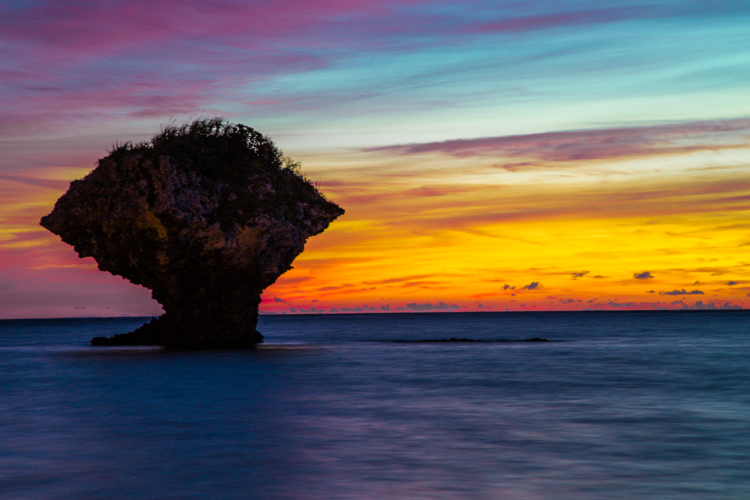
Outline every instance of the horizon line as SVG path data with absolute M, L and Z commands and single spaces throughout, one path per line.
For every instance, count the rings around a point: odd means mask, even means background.
M 428 311 L 384 311 L 336 312 L 332 313 L 323 311 L 317 312 L 292 313 L 286 312 L 267 312 L 259 313 L 259 316 L 315 316 L 328 315 L 332 316 L 351 315 L 376 315 L 399 314 L 470 314 L 474 313 L 487 314 L 533 314 L 537 313 L 546 314 L 571 313 L 575 314 L 594 313 L 634 313 L 638 312 L 659 313 L 669 312 L 682 313 L 714 313 L 721 312 L 728 313 L 749 312 L 750 309 L 741 308 L 737 309 L 717 309 L 597 309 L 575 310 L 524 310 L 504 311 L 490 310 L 442 311 L 438 310 Z M 120 320 L 148 318 L 154 319 L 161 316 L 80 316 L 41 318 L 0 318 L 0 322 L 11 321 L 44 321 L 93 319 Z

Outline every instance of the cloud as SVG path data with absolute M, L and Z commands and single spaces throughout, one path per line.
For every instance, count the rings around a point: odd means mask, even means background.
M 326 286 L 318 288 L 317 291 L 321 292 L 322 291 L 333 291 L 351 287 L 348 285 L 344 285 L 346 286 Z
M 274 301 L 277 303 L 286 303 L 286 301 L 280 298 L 276 297 L 274 297 Z
M 538 288 L 542 286 L 541 285 L 539 282 L 533 282 L 529 284 L 522 287 L 521 290 L 533 290 Z
M 67 190 L 70 184 L 70 181 L 65 181 L 45 179 L 38 179 L 29 177 L 9 175 L 0 175 L 0 179 L 5 180 L 22 183 L 29 185 L 48 188 L 63 192 Z
M 0 47 L 14 47 L 10 57 L 4 57 L 2 75 L 4 99 L 0 96 L 0 128 L 13 131 L 13 124 L 30 127 L 39 122 L 105 119 L 112 114 L 141 118 L 212 113 L 220 96 L 255 109 L 272 106 L 278 109 L 320 105 L 321 98 L 333 102 L 374 93 L 370 90 L 333 94 L 300 100 L 296 92 L 264 93 L 257 88 L 272 78 L 329 68 L 338 58 L 411 45 L 398 35 L 415 31 L 411 16 L 397 14 L 410 8 L 398 2 L 371 3 L 362 0 L 323 2 L 284 0 L 269 2 L 228 1 L 207 3 L 196 0 L 101 2 L 70 0 L 63 2 L 22 2 L 18 5 L 0 4 Z M 426 16 L 436 23 L 440 16 Z
M 705 293 L 702 291 L 698 290 L 686 291 L 685 289 L 677 290 L 675 288 L 675 290 L 667 292 L 660 292 L 660 295 L 702 295 Z
M 311 276 L 295 276 L 291 277 L 283 276 L 278 280 L 285 285 L 301 284 L 314 278 Z
M 516 287 L 515 286 L 511 286 L 507 284 L 506 283 L 503 287 L 503 290 L 515 290 Z
M 368 281 L 361 282 L 368 285 L 376 284 L 388 284 L 406 282 L 411 282 L 425 278 L 433 276 L 432 274 L 425 274 L 423 275 L 414 275 L 402 277 L 385 279 Z M 421 283 L 434 283 L 432 282 L 428 282 L 422 281 Z
M 728 286 L 733 286 L 739 284 L 739 282 L 735 281 L 730 281 L 725 284 Z
M 0 47 L 14 47 L 10 57 L 4 57 L 2 75 L 9 99 L 5 102 L 2 124 L 12 129 L 14 120 L 26 120 L 30 114 L 59 113 L 59 120 L 118 112 L 135 117 L 171 116 L 205 112 L 212 106 L 228 109 L 217 102 L 217 96 L 230 95 L 239 103 L 258 108 L 295 109 L 339 104 L 344 99 L 359 100 L 377 95 L 382 91 L 376 88 L 344 88 L 344 92 L 322 92 L 314 86 L 321 78 L 320 72 L 374 53 L 399 53 L 412 55 L 424 49 L 456 45 L 456 37 L 475 39 L 498 34 L 528 32 L 568 26 L 595 25 L 643 16 L 644 9 L 547 7 L 542 13 L 535 7 L 494 8 L 482 5 L 469 9 L 451 8 L 451 14 L 434 2 L 385 0 L 377 3 L 363 0 L 312 2 L 301 0 L 204 2 L 196 0 L 105 2 L 69 0 L 62 3 L 46 1 L 0 3 Z M 290 92 L 273 84 L 273 92 L 263 92 L 263 85 L 280 75 L 295 79 L 308 71 L 316 73 L 307 84 Z M 482 12 L 482 21 L 477 20 L 476 11 Z
M 732 305 L 726 302 L 722 305 L 717 305 L 713 302 L 704 305 L 702 301 L 697 301 L 693 306 L 689 306 L 686 304 L 680 309 L 705 310 L 737 310 L 742 309 L 742 306 L 736 305 Z
M 750 119 L 743 118 L 719 121 L 705 121 L 640 127 L 576 130 L 523 135 L 487 137 L 472 139 L 457 139 L 438 142 L 386 146 L 369 149 L 365 151 L 383 151 L 403 156 L 433 153 L 439 153 L 455 157 L 487 157 L 526 158 L 533 161 L 504 164 L 503 168 L 514 171 L 527 166 L 539 166 L 548 162 L 574 162 L 685 153 L 741 146 L 750 130 Z M 736 141 L 725 141 L 733 133 L 737 135 Z M 724 138 L 720 144 L 716 142 L 716 138 Z M 685 141 L 687 137 L 691 139 L 689 143 Z
M 320 313 L 325 311 L 323 309 L 319 309 L 313 306 L 307 309 L 305 308 L 297 308 L 297 310 L 293 311 L 294 308 L 290 308 L 290 312 L 309 313 Z
M 435 305 L 431 303 L 408 303 L 407 308 L 412 311 L 418 312 L 433 311 L 440 311 L 459 310 L 461 306 L 453 304 L 446 304 L 442 301 Z
M 439 285 L 443 282 L 429 281 L 424 281 L 419 281 L 403 283 L 400 286 L 403 288 L 417 287 L 426 288 L 432 288 L 432 285 Z
M 739 216 L 746 211 L 747 203 L 727 202 L 728 199 L 750 190 L 750 179 L 702 178 L 685 175 L 678 181 L 663 182 L 656 178 L 647 183 L 607 185 L 590 191 L 560 191 L 558 196 L 548 196 L 541 200 L 536 190 L 518 190 L 499 204 L 497 198 L 497 185 L 475 185 L 475 191 L 471 199 L 459 197 L 451 202 L 452 210 L 436 209 L 446 204 L 428 205 L 429 200 L 414 200 L 418 204 L 410 215 L 409 222 L 413 225 L 418 224 L 422 231 L 440 231 L 451 229 L 476 234 L 476 228 L 521 221 L 551 220 L 563 217 L 568 218 L 593 219 L 677 215 L 683 217 L 691 214 L 728 213 L 737 212 Z M 403 213 L 395 208 L 400 205 L 395 201 L 401 192 L 390 185 L 391 194 L 380 201 L 363 203 L 355 197 L 343 197 L 341 204 L 382 206 L 382 216 L 390 218 L 394 227 L 399 228 L 403 225 Z M 700 199 L 702 203 L 693 203 L 694 199 Z M 727 268 L 727 272 L 734 272 L 733 268 Z M 585 277 L 598 278 L 589 274 Z
M 541 30 L 565 26 L 574 26 L 584 24 L 601 24 L 642 17 L 644 13 L 637 9 L 617 8 L 605 8 L 601 9 L 571 10 L 560 11 L 548 14 L 509 16 L 501 19 L 478 23 L 463 29 L 464 32 L 482 33 L 493 32 L 508 32 L 512 33 Z
M 654 277 L 649 271 L 643 271 L 645 272 L 638 273 L 634 273 L 633 276 L 636 279 L 642 280 L 655 278 Z
M 588 274 L 589 274 L 589 271 L 580 271 L 582 272 L 578 272 L 572 273 L 572 279 L 577 280 L 575 279 L 583 277 Z
M 637 303 L 633 302 L 619 303 L 614 301 L 610 301 L 606 303 L 611 306 L 616 308 L 623 307 L 637 307 L 640 305 Z

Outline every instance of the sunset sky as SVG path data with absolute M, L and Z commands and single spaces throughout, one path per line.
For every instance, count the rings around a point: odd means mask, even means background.
M 491 311 L 750 307 L 750 3 L 742 1 L 633 0 L 595 1 L 304 1 L 83 1 L 5 0 L 0 7 L 0 318 L 157 315 L 162 312 L 148 290 L 98 270 L 92 259 L 79 259 L 73 249 L 37 224 L 73 180 L 85 176 L 115 142 L 146 140 L 164 124 L 215 116 L 246 124 L 271 137 L 346 214 L 309 242 L 292 269 L 264 293 L 262 312 L 394 310 Z

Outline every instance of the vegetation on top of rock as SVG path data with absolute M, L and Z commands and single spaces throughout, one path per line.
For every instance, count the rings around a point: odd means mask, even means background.
M 116 161 L 127 155 L 140 155 L 150 157 L 168 156 L 183 169 L 194 171 L 203 177 L 232 182 L 240 180 L 249 174 L 270 173 L 284 169 L 285 163 L 282 159 L 282 153 L 269 138 L 245 125 L 230 123 L 221 118 L 198 119 L 180 126 L 170 125 L 163 128 L 161 132 L 147 141 L 134 144 L 129 142 L 115 146 L 109 152 L 108 158 Z M 298 169 L 287 168 L 291 171 L 298 174 Z M 299 166 L 294 161 L 288 165 Z
M 211 222 L 219 222 L 223 229 L 228 229 L 233 221 L 246 222 L 261 213 L 284 218 L 295 217 L 297 203 L 315 200 L 322 196 L 311 182 L 300 171 L 300 163 L 283 154 L 269 138 L 246 125 L 230 123 L 220 117 L 198 120 L 178 126 L 174 125 L 164 126 L 162 131 L 148 141 L 115 145 L 100 162 L 109 160 L 119 163 L 128 158 L 139 158 L 139 163 L 149 170 L 152 165 L 159 165 L 163 158 L 169 158 L 171 163 L 179 170 L 195 174 L 204 181 L 204 187 L 215 191 L 222 200 L 217 210 L 207 216 Z M 248 189 L 254 190 L 258 197 L 248 197 L 241 194 Z

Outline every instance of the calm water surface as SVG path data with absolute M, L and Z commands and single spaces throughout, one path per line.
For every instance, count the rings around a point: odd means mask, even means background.
M 100 319 L 0 321 L 0 499 L 750 499 L 750 313 L 729 311 L 697 313 L 642 312 L 612 313 L 475 313 L 262 317 L 259 328 L 266 337 L 265 346 L 251 351 L 169 352 L 152 348 L 91 348 L 89 338 L 131 331 L 144 319 Z M 548 343 L 423 343 L 411 341 L 452 337 L 491 340 L 549 339 Z

